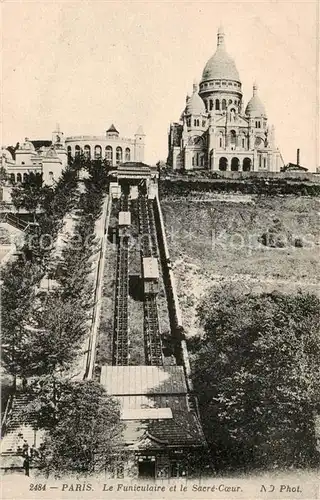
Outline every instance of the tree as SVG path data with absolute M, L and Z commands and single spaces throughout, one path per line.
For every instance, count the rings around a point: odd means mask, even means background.
M 29 334 L 27 328 L 30 317 L 31 306 L 35 299 L 34 285 L 40 279 L 41 273 L 39 266 L 31 262 L 27 262 L 22 259 L 19 259 L 8 264 L 5 268 L 2 274 L 2 297 L 1 301 L 2 331 L 2 358 L 4 366 L 8 373 L 15 377 L 20 375 L 24 377 L 27 369 L 26 350 L 26 345 Z
M 35 216 L 36 210 L 40 207 L 42 195 L 42 177 L 33 174 L 29 174 L 22 184 L 12 188 L 11 195 L 13 205 L 19 210 L 20 208 L 24 208 L 29 211 Z
M 206 296 L 199 308 L 198 314 L 204 329 L 204 337 L 198 342 L 190 343 L 189 348 L 193 349 L 192 360 L 195 387 L 199 394 L 204 427 L 215 460 L 220 467 L 239 466 L 245 468 L 279 466 L 311 466 L 316 459 L 314 432 L 314 414 L 320 411 L 320 390 L 319 377 L 320 355 L 319 321 L 320 301 L 316 296 L 309 294 L 285 295 L 278 293 L 255 295 L 246 295 L 230 289 L 215 290 Z
M 81 342 L 87 331 L 86 324 L 86 317 L 84 312 L 77 301 L 64 301 L 58 293 L 45 293 L 42 301 L 37 301 L 37 306 L 34 306 L 25 342 L 25 351 L 24 355 L 25 363 L 25 372 L 27 376 L 39 376 L 47 374 L 52 374 L 59 370 L 67 369 L 73 362 L 81 347 Z
M 53 474 L 57 477 L 71 473 L 80 473 L 84 475 L 107 470 L 112 470 L 121 458 L 121 436 L 123 427 L 120 421 L 120 412 L 118 402 L 109 396 L 99 383 L 92 381 L 75 381 L 61 380 L 49 377 L 29 388 L 33 397 L 33 402 L 24 410 L 25 414 L 31 414 L 36 423 L 36 427 L 46 430 L 44 440 L 39 450 L 40 456 L 38 464 L 47 475 Z

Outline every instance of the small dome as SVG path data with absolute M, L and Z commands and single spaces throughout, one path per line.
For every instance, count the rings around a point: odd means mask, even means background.
M 204 101 L 202 99 L 199 95 L 198 92 L 197 84 L 193 84 L 193 93 L 186 103 L 185 114 L 188 115 L 192 114 L 193 115 L 198 115 L 205 114 L 206 112 Z
M 27 138 L 25 138 L 25 142 L 19 145 L 19 150 L 30 151 L 35 151 L 35 148 L 31 141 Z
M 57 154 L 56 153 L 55 148 L 51 147 L 47 150 L 47 151 L 45 155 L 46 158 L 58 158 Z
M 234 61 L 231 57 L 227 52 L 225 46 L 223 29 L 220 26 L 217 36 L 218 40 L 217 45 L 217 49 L 215 53 L 208 61 L 203 71 L 202 77 L 202 81 L 211 80 L 234 80 L 240 82 L 239 74 Z
M 262 116 L 266 117 L 266 111 L 264 106 L 257 93 L 258 86 L 255 83 L 253 86 L 253 95 L 252 97 L 248 103 L 245 110 L 245 114 L 254 117 L 258 117 Z

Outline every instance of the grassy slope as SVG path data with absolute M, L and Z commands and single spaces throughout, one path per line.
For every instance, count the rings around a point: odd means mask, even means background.
M 284 248 L 268 248 L 258 242 L 258 238 L 269 229 L 273 227 L 276 219 L 280 220 L 284 237 L 290 235 L 293 239 L 298 238 L 319 243 L 318 222 L 318 215 L 320 211 L 320 202 L 315 198 L 287 196 L 283 197 L 260 197 L 253 198 L 254 204 L 219 201 L 200 202 L 175 198 L 175 201 L 161 200 L 165 220 L 170 253 L 175 266 L 175 273 L 178 283 L 178 289 L 186 326 L 190 332 L 197 329 L 195 309 L 198 299 L 208 286 L 228 280 L 238 281 L 240 286 L 259 291 L 276 289 L 288 292 L 299 289 L 317 292 L 317 282 L 319 275 L 318 259 L 319 255 L 319 244 L 306 245 L 302 248 L 297 248 L 291 243 Z

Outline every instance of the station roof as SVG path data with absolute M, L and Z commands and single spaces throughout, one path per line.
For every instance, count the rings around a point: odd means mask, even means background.
M 153 394 L 157 395 L 166 394 L 187 394 L 187 389 L 183 367 L 181 366 L 142 366 L 103 366 L 102 368 L 100 381 L 110 395 L 117 396 L 142 395 Z
M 143 260 L 143 274 L 144 278 L 149 279 L 158 279 L 159 277 L 159 271 L 158 262 L 157 258 L 151 257 L 144 257 Z
M 150 420 L 169 419 L 173 418 L 171 409 L 167 407 L 168 408 L 146 408 L 124 409 L 121 411 L 120 418 L 122 420 Z
M 151 169 L 148 165 L 141 162 L 128 162 L 118 165 L 117 169 L 110 172 L 110 174 L 115 176 L 119 179 L 145 179 L 151 177 Z

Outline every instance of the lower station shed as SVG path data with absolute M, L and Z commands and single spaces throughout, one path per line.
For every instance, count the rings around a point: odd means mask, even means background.
M 200 423 L 196 414 L 189 405 L 184 371 L 182 366 L 102 366 L 101 382 L 109 394 L 118 399 L 121 407 L 121 418 L 125 425 L 125 430 L 123 434 L 124 445 L 127 450 L 131 452 L 131 460 L 129 464 L 131 476 L 157 478 L 182 477 L 188 474 L 187 462 L 190 467 L 190 455 L 197 453 L 206 445 Z

